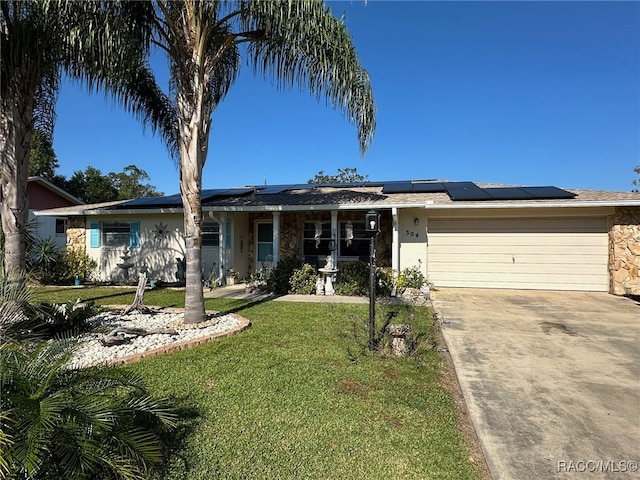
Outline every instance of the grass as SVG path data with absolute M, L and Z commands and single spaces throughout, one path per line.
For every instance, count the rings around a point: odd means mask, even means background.
M 414 312 L 414 324 L 423 334 L 423 346 L 417 355 L 401 359 L 371 354 L 367 349 L 364 325 L 368 316 L 368 305 L 270 302 L 250 305 L 238 300 L 207 299 L 206 308 L 224 311 L 235 310 L 254 324 L 242 334 L 169 355 L 148 359 L 126 367 L 141 374 L 156 395 L 172 397 L 184 414 L 180 431 L 176 433 L 175 445 L 166 479 L 475 479 L 479 476 L 470 460 L 470 452 L 458 428 L 454 401 L 443 387 L 440 379 L 441 359 L 431 345 L 431 319 L 427 308 L 380 307 L 376 315 L 382 319 L 389 309 L 399 310 L 396 322 L 403 322 Z M 133 301 L 134 289 L 82 289 L 66 291 L 42 288 L 37 293 L 49 301 L 65 301 L 79 297 L 83 300 L 93 299 L 100 304 L 126 304 Z M 145 304 L 180 307 L 185 299 L 182 291 L 162 290 L 146 292 Z

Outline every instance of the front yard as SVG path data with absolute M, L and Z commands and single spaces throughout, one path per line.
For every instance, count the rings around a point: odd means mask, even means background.
M 412 323 L 421 333 L 421 346 L 417 355 L 401 359 L 371 354 L 366 347 L 367 337 L 364 328 L 368 315 L 368 305 L 268 302 L 250 305 L 238 300 L 207 299 L 206 309 L 225 311 L 232 310 L 253 322 L 253 326 L 239 335 L 168 355 L 147 359 L 126 367 L 142 375 L 155 395 L 172 397 L 183 415 L 175 440 L 166 479 L 479 479 L 480 475 L 472 454 L 460 431 L 453 398 L 444 386 L 442 359 L 435 349 L 431 318 L 426 308 L 380 306 L 377 314 L 381 322 L 391 310 L 398 311 L 394 323 L 406 322 L 413 313 Z M 101 304 L 128 304 L 133 300 L 133 289 L 40 289 L 37 297 L 51 301 L 93 298 Z M 182 291 L 161 290 L 146 292 L 145 304 L 163 306 L 182 306 Z

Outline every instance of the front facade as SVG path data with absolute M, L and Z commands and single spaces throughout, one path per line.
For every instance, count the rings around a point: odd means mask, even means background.
M 500 187 L 461 182 L 409 181 L 405 182 L 367 182 L 348 184 L 259 186 L 203 191 L 203 271 L 205 278 L 222 282 L 229 268 L 245 278 L 271 267 L 285 256 L 295 256 L 316 267 L 323 267 L 329 255 L 339 270 L 341 263 L 369 259 L 369 237 L 365 231 L 365 214 L 372 209 L 381 214 L 381 231 L 377 238 L 377 264 L 398 271 L 417 266 L 436 287 L 465 287 L 603 291 L 619 294 L 640 294 L 640 194 L 558 189 L 554 187 Z M 184 279 L 184 247 L 181 199 L 177 196 L 51 210 L 40 214 L 69 216 L 68 243 L 83 248 L 99 263 L 98 279 L 115 282 L 144 268 L 153 277 L 170 283 Z

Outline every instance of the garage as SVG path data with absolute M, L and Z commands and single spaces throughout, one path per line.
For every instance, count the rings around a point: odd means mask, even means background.
M 605 217 L 557 217 L 553 218 L 448 218 L 430 219 L 428 223 L 428 276 L 435 287 L 462 287 L 596 291 L 607 292 L 609 287 L 607 221 Z

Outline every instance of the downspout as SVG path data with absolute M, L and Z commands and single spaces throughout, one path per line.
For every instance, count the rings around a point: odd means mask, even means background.
M 273 254 L 272 265 L 273 267 L 277 266 L 279 260 L 280 242 L 280 212 L 274 210 L 273 215 Z

